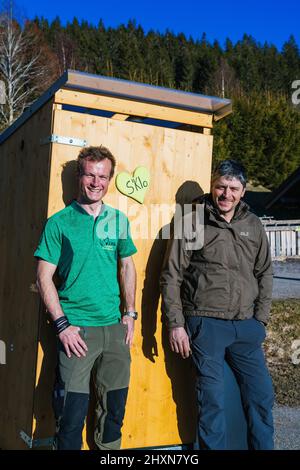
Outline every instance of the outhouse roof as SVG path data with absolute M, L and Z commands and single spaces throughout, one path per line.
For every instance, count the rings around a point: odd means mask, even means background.
M 209 114 L 216 114 L 219 118 L 223 117 L 223 113 L 228 113 L 227 107 L 231 104 L 231 100 L 182 91 L 130 81 L 69 70 L 67 72 L 67 79 L 63 87 L 69 89 L 75 89 L 83 91 L 103 94 L 116 97 L 162 105 L 175 108 L 186 109 Z
M 45 93 L 28 108 L 24 112 L 13 124 L 0 135 L 0 144 L 7 138 L 34 113 L 41 107 L 60 89 L 67 89 L 76 90 L 136 101 L 180 109 L 193 111 L 205 114 L 213 115 L 214 120 L 218 120 L 232 112 L 231 100 L 194 93 L 187 92 L 130 81 L 70 70 L 67 70 Z

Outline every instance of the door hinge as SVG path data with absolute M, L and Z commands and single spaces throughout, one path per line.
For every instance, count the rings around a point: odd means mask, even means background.
M 52 447 L 54 439 L 53 437 L 49 438 L 37 439 L 33 439 L 28 436 L 24 431 L 20 431 L 20 436 L 21 438 L 31 450 L 32 448 L 45 447 Z
M 43 145 L 51 143 L 56 143 L 60 144 L 76 146 L 81 147 L 86 147 L 88 144 L 87 140 L 73 137 L 56 135 L 57 134 L 52 134 L 52 135 L 40 140 L 40 145 Z

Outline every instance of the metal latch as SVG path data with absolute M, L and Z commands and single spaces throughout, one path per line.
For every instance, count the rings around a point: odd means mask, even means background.
M 33 439 L 28 436 L 24 431 L 20 431 L 20 435 L 21 439 L 25 442 L 30 449 L 40 447 L 52 447 L 54 439 L 53 437 L 49 438 L 37 439 Z
M 40 145 L 43 145 L 51 143 L 56 143 L 60 144 L 76 146 L 81 147 L 86 147 L 88 144 L 87 140 L 74 137 L 55 135 L 57 134 L 53 134 L 41 140 L 40 141 Z

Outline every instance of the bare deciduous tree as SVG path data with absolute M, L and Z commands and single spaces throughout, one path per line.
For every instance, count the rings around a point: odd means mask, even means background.
M 25 108 L 31 104 L 40 92 L 44 90 L 55 75 L 55 65 L 52 60 L 46 60 L 47 53 L 41 41 L 38 32 L 31 27 L 29 23 L 22 28 L 7 14 L 0 15 L 0 79 L 4 82 L 5 90 L 5 104 L 0 106 L 0 118 L 2 122 L 2 127 L 6 127 L 12 124 L 15 119 L 23 112 Z
M 5 86 L 5 105 L 0 107 L 1 117 L 5 125 L 10 125 L 31 101 L 34 90 L 30 85 L 32 78 L 37 74 L 42 74 L 37 68 L 38 56 L 30 56 L 28 41 L 23 32 L 18 26 L 5 15 L 1 17 L 0 30 L 0 74 Z
M 236 77 L 233 69 L 224 58 L 221 58 L 218 67 L 213 76 L 211 81 L 211 85 L 212 89 L 208 93 L 213 93 L 223 98 L 235 96 L 239 94 L 240 89 L 240 85 L 238 80 Z

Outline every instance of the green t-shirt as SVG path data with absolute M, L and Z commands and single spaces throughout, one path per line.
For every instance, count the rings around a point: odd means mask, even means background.
M 120 318 L 120 293 L 117 275 L 118 258 L 123 258 L 133 255 L 137 251 L 130 235 L 129 221 L 123 213 L 103 203 L 100 215 L 95 219 L 84 210 L 77 202 L 73 201 L 69 206 L 49 218 L 46 224 L 37 249 L 33 255 L 57 266 L 61 283 L 58 289 L 59 300 L 64 313 L 72 325 L 85 326 L 101 326 L 110 325 L 118 322 Z

